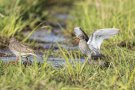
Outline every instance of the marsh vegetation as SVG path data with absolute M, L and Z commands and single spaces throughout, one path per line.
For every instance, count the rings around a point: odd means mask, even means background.
M 32 89 L 33 90 L 75 90 L 82 90 L 86 89 L 91 90 L 112 90 L 116 89 L 125 90 L 134 90 L 135 86 L 135 24 L 135 7 L 134 9 L 135 1 L 133 0 L 111 0 L 113 1 L 105 0 L 56 0 L 0 0 L 0 89 L 3 90 L 15 89 L 26 90 Z M 74 39 L 75 36 L 73 32 L 73 27 L 79 26 L 89 35 L 97 29 L 104 28 L 116 28 L 120 29 L 120 33 L 118 35 L 103 43 L 101 50 L 105 57 L 100 60 L 105 61 L 110 63 L 107 67 L 102 67 L 98 64 L 90 65 L 86 62 L 88 58 L 80 52 Z M 36 51 L 41 52 L 44 57 L 44 63 L 40 64 L 34 63 L 31 65 L 26 67 L 20 63 L 16 64 L 11 64 L 3 62 L 4 60 L 9 61 L 15 60 L 15 57 L 8 48 L 9 41 L 11 37 L 15 37 L 22 43 L 27 45 Z M 55 67 L 52 65 L 55 60 L 63 66 L 60 67 Z M 80 62 L 74 62 L 74 60 L 83 60 Z

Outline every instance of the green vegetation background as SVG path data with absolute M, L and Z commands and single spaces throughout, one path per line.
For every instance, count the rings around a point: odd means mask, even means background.
M 118 89 L 125 90 L 134 90 L 135 86 L 135 27 L 135 10 L 134 6 L 135 4 L 135 0 L 78 0 L 20 0 L 0 0 L 0 46 L 2 47 L 7 44 L 7 39 L 13 36 L 20 38 L 25 41 L 28 37 L 24 38 L 21 38 L 22 34 L 21 34 L 23 30 L 26 30 L 28 26 L 33 32 L 39 27 L 38 23 L 44 21 L 48 20 L 54 22 L 58 20 L 50 16 L 49 10 L 53 7 L 54 12 L 64 12 L 72 15 L 74 19 L 66 21 L 66 29 L 70 31 L 64 33 L 72 33 L 74 26 L 79 26 L 83 28 L 85 32 L 89 34 L 95 30 L 99 28 L 113 27 L 121 29 L 119 35 L 104 43 L 102 50 L 107 57 L 105 60 L 111 62 L 110 67 L 102 68 L 98 66 L 92 65 L 88 65 L 85 63 L 82 65 L 78 63 L 73 66 L 68 63 L 68 58 L 76 58 L 78 55 L 78 53 L 71 53 L 65 50 L 60 48 L 60 52 L 67 61 L 67 66 L 63 68 L 55 69 L 50 66 L 45 62 L 43 65 L 39 65 L 35 64 L 26 68 L 22 65 L 18 64 L 19 65 L 11 65 L 7 66 L 1 62 L 0 65 L 0 89 L 3 90 L 15 89 L 19 89 L 30 90 L 28 89 L 37 90 L 61 90 L 59 89 L 66 90 L 75 90 L 73 89 L 80 90 L 84 89 L 97 90 L 120 90 Z M 46 55 L 44 56 L 47 57 L 51 51 L 45 51 Z

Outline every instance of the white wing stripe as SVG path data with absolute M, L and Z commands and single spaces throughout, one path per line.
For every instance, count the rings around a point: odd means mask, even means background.
M 119 29 L 113 28 L 107 28 L 103 29 L 100 29 L 94 32 L 90 37 L 87 43 L 89 46 L 89 48 L 92 48 L 95 49 L 93 48 L 98 49 L 100 50 L 101 45 L 104 39 L 107 39 L 111 37 L 112 36 L 116 35 L 119 31 Z

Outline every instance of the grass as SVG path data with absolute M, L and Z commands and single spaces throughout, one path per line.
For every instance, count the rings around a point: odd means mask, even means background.
M 102 28 L 114 27 L 120 29 L 120 33 L 116 37 L 109 40 L 103 43 L 102 48 L 102 53 L 107 56 L 102 60 L 111 62 L 109 67 L 101 67 L 98 65 L 90 65 L 86 63 L 82 64 L 76 62 L 74 66 L 69 63 L 69 59 L 74 59 L 83 56 L 80 52 L 76 51 L 68 51 L 64 49 L 59 45 L 60 52 L 58 56 L 61 55 L 65 59 L 67 64 L 62 68 L 54 68 L 49 65 L 45 62 L 44 64 L 40 65 L 34 64 L 31 66 L 25 68 L 22 64 L 12 65 L 6 65 L 2 62 L 0 62 L 0 90 L 16 89 L 20 89 L 29 90 L 29 89 L 36 90 L 84 90 L 82 89 L 95 90 L 134 90 L 135 86 L 135 48 L 135 24 L 134 26 L 135 20 L 135 8 L 134 10 L 135 1 L 131 0 L 132 1 L 124 0 L 115 0 L 111 1 L 107 0 L 81 0 L 73 3 L 72 11 L 70 9 L 70 14 L 75 18 L 72 20 L 67 22 L 67 27 L 65 28 L 72 31 L 75 26 L 79 26 L 83 28 L 86 33 L 91 34 L 94 30 Z M 41 6 L 38 12 L 43 10 L 41 4 L 43 3 L 42 0 L 38 4 L 37 0 L 31 4 L 31 0 L 22 2 L 18 0 L 15 4 L 10 6 L 11 2 L 7 0 L 0 0 L 5 3 L 0 3 L 0 35 L 5 37 L 18 36 L 26 25 L 29 23 L 31 23 L 32 30 L 36 30 L 34 28 L 35 23 L 42 18 L 47 18 L 46 13 L 45 15 L 41 12 L 41 18 L 37 18 L 35 21 L 32 20 L 34 15 L 33 12 L 37 12 L 33 8 L 36 7 Z M 57 54 L 50 50 L 51 51 L 45 51 L 45 60 L 50 54 L 50 52 L 54 53 L 57 57 Z M 13 8 L 13 10 L 6 10 L 9 6 Z M 26 8 L 29 4 L 31 8 Z M 86 59 L 87 61 L 87 56 L 84 56 Z M 22 14 L 25 16 L 23 18 Z M 33 16 L 28 16 L 31 15 Z
M 4 1 L 6 0 L 1 0 L 0 9 L 0 15 L 1 13 L 0 22 L 1 22 L 0 27 L 0 34 L 1 36 L 10 37 L 17 35 L 19 33 L 21 33 L 21 31 L 26 29 L 27 26 L 29 26 L 29 28 L 33 30 L 36 26 L 36 23 L 40 21 L 41 18 L 43 18 L 41 13 L 41 9 L 43 9 L 43 4 L 41 7 L 41 3 L 45 3 L 45 1 L 41 0 L 43 1 L 38 2 L 38 0 L 33 1 L 35 2 L 24 0 L 25 1 L 18 0 L 14 0 L 10 1 L 8 0 Z M 40 19 L 38 15 L 38 14 L 41 14 Z M 46 11 L 42 12 L 42 13 L 46 13 L 44 12 Z M 46 18 L 46 16 L 43 17 Z M 37 7 L 38 5 L 38 9 Z

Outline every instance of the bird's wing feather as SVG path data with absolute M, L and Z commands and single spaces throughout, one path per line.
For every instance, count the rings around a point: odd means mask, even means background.
M 104 39 L 107 39 L 111 37 L 112 36 L 116 35 L 119 31 L 119 29 L 113 28 L 106 28 L 104 29 L 100 29 L 94 32 L 90 37 L 87 43 L 89 46 L 90 48 L 92 46 L 97 49 L 100 49 L 100 47 Z
M 21 51 L 25 53 L 34 53 L 34 51 L 30 48 L 29 47 L 24 45 L 20 43 L 20 47 L 23 47 L 21 48 L 22 50 Z
M 26 46 L 21 43 L 17 42 L 13 44 L 11 45 L 13 46 L 11 46 L 13 50 L 15 50 L 21 53 L 34 53 L 34 51 L 27 46 Z

